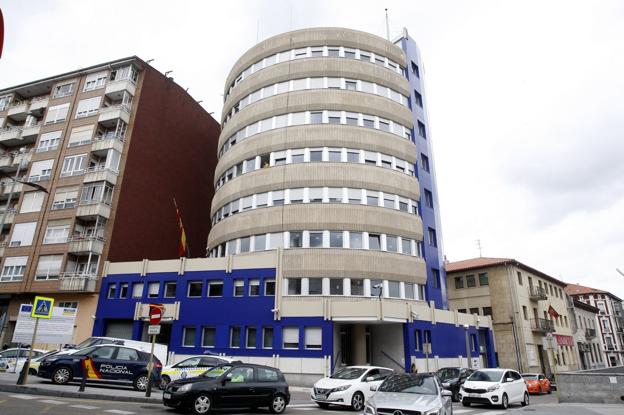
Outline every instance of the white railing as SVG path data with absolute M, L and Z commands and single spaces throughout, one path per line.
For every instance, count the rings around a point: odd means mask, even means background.
M 68 238 L 66 242 L 83 242 L 96 241 L 105 242 L 106 240 L 105 238 L 101 236 L 89 235 L 75 235 L 73 236 Z
M 118 171 L 109 167 L 107 167 L 104 165 L 95 165 L 97 166 L 92 166 L 86 169 L 86 173 L 98 172 L 103 171 L 109 171 L 115 174 L 118 174 Z
M 110 139 L 117 140 L 123 142 L 125 141 L 124 136 L 118 134 L 114 132 L 110 132 L 103 134 L 104 135 L 94 137 L 94 141 L 106 140 Z
M 55 150 L 60 146 L 57 143 L 56 145 L 52 145 L 48 146 L 39 147 L 35 150 L 37 154 L 38 153 L 45 152 Z
M 16 131 L 21 132 L 22 130 L 22 128 L 21 127 L 11 126 L 7 126 L 0 129 L 0 134 L 10 133 L 11 132 Z
M 28 177 L 28 181 L 31 182 L 36 182 L 49 180 L 51 176 L 50 174 L 46 175 L 32 175 Z
M 112 111 L 119 110 L 123 110 L 129 113 L 130 113 L 130 109 L 128 105 L 126 104 L 116 104 L 110 106 L 101 108 L 99 111 L 100 115 L 101 114 Z
M 103 204 L 107 206 L 112 206 L 112 202 L 111 201 L 99 200 L 80 200 L 79 202 L 79 206 L 87 206 L 99 204 Z
M 86 172 L 85 171 L 84 169 L 80 170 L 76 170 L 65 172 L 61 172 L 60 178 L 61 177 L 68 177 L 82 175 Z
M 88 274 L 82 273 L 63 272 L 59 275 L 60 285 L 60 291 L 95 291 L 95 284 L 97 280 L 97 275 L 89 273 Z

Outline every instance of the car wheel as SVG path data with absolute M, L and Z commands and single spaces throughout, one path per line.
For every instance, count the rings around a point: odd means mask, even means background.
M 352 409 L 359 412 L 363 410 L 364 408 L 364 396 L 361 392 L 357 392 L 352 396 L 351 405 Z
M 523 401 L 521 403 L 522 406 L 528 406 L 529 404 L 529 394 L 525 392 Z
M 67 384 L 72 378 L 73 377 L 71 369 L 68 367 L 63 366 L 56 368 L 52 374 L 52 382 L 56 384 Z
M 165 375 L 166 376 L 162 376 L 161 381 L 159 387 L 160 389 L 165 390 L 167 386 L 171 381 L 171 380 L 169 376 Z
M 509 405 L 509 403 L 508 398 L 506 394 L 503 394 L 501 402 L 501 405 L 502 409 L 507 409 Z
M 141 374 L 135 378 L 133 382 L 133 386 L 135 390 L 142 391 L 146 391 L 148 386 L 148 378 L 147 374 Z
M 269 407 L 269 411 L 274 414 L 281 414 L 285 411 L 286 407 L 286 400 L 284 396 L 280 394 L 279 394 L 275 396 L 274 396 Z
M 194 399 L 192 409 L 194 414 L 201 415 L 205 414 L 209 412 L 211 408 L 211 397 L 205 394 L 200 394 Z
M 329 404 L 325 403 L 323 403 L 317 402 L 317 405 L 322 409 L 327 409 L 331 406 Z

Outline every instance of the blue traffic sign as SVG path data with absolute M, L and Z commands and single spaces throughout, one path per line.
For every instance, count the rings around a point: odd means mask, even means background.
M 42 297 L 35 297 L 34 305 L 32 309 L 31 316 L 34 318 L 45 318 L 49 319 L 51 317 L 53 308 L 54 298 Z

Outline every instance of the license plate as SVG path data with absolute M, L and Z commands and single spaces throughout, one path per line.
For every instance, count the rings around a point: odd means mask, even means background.
M 171 394 L 169 393 L 163 393 L 163 398 L 165 399 L 169 399 L 171 398 Z
M 316 398 L 319 400 L 325 400 L 327 399 L 327 395 L 322 394 L 318 394 L 317 396 L 316 394 Z
M 475 393 L 471 393 L 467 395 L 470 397 L 479 397 L 480 395 Z

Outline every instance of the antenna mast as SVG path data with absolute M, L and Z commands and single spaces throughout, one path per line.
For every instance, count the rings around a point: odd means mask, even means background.
M 390 34 L 389 23 L 388 14 L 388 10 L 389 9 L 385 8 L 385 16 L 386 30 L 387 40 L 390 41 Z
M 480 239 L 477 239 L 476 241 L 477 247 L 479 251 L 479 257 L 482 257 L 482 247 Z

